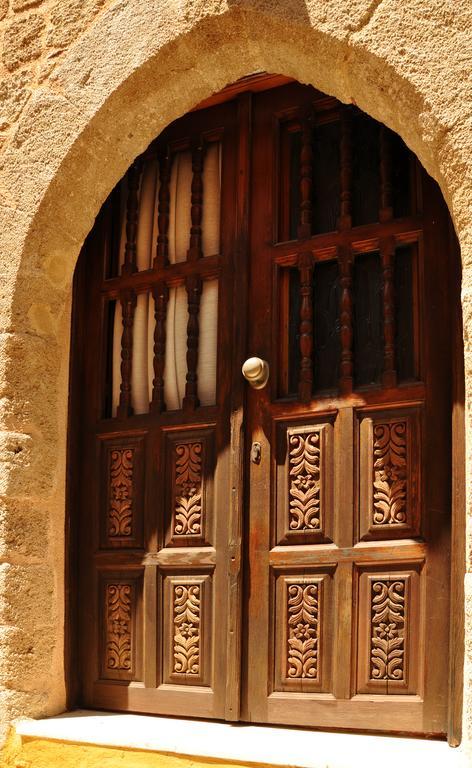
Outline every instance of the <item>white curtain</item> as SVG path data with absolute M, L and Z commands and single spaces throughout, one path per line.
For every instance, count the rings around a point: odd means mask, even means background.
M 166 324 L 166 347 L 164 381 L 164 393 L 167 409 L 181 409 L 185 391 L 186 371 L 187 325 L 188 317 L 186 288 L 182 285 L 170 288 Z M 154 301 L 151 294 L 139 294 L 137 300 L 133 329 L 132 388 L 132 403 L 135 413 L 147 413 L 152 396 L 154 329 Z M 175 154 L 172 166 L 170 182 L 169 241 L 169 260 L 171 264 L 185 261 L 189 244 L 191 221 L 191 194 L 192 172 L 191 152 L 187 151 Z M 217 280 L 204 281 L 199 318 L 200 327 L 198 367 L 199 395 L 202 406 L 215 403 L 216 387 L 218 287 Z M 157 226 L 158 175 L 157 162 L 146 164 L 140 183 L 137 237 L 137 270 L 145 270 L 151 268 L 155 252 L 158 232 Z M 203 174 L 202 244 L 204 256 L 216 254 L 220 251 L 220 218 L 221 156 L 219 143 L 208 146 L 205 156 Z M 113 342 L 113 415 L 115 415 L 119 399 L 121 376 L 120 370 L 121 356 L 122 315 L 120 302 L 116 301 Z M 123 262 L 126 237 L 126 205 L 127 187 L 125 179 L 121 186 L 121 219 L 120 266 Z

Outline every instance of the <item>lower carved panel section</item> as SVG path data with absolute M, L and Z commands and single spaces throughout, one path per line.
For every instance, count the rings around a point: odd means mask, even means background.
M 275 690 L 292 691 L 324 691 L 329 689 L 330 650 L 327 640 L 331 633 L 331 602 L 332 574 L 320 574 L 316 573 L 310 576 L 280 575 L 276 577 L 277 608 L 273 623 L 277 662 L 276 669 Z
M 371 581 L 371 636 L 370 663 L 370 680 L 404 680 L 406 672 L 405 667 L 405 637 L 407 632 L 405 602 L 405 595 L 407 587 L 407 579 L 402 577 L 393 580 L 387 579 L 380 579 Z
M 141 581 L 139 577 L 133 578 L 118 576 L 104 578 L 101 583 L 102 648 L 101 655 L 101 677 L 105 679 L 114 679 L 126 681 L 139 679 L 139 665 L 140 621 Z
M 201 584 L 190 585 L 174 584 L 172 597 L 173 611 L 173 673 L 192 675 L 196 676 L 200 675 L 201 637 Z
M 209 657 L 212 631 L 211 620 L 211 601 L 210 597 L 211 583 L 211 575 L 184 576 L 170 575 L 164 577 L 163 597 L 164 605 L 164 667 L 163 682 L 200 685 L 209 685 L 208 677 L 211 667 Z
M 417 693 L 420 677 L 419 643 L 421 628 L 420 589 L 420 569 L 415 567 L 400 570 L 397 566 L 391 569 L 387 567 L 385 572 L 365 571 L 359 574 L 358 583 L 359 594 L 358 635 L 358 693 L 374 692 L 385 694 Z
M 321 588 L 319 583 L 306 584 L 302 582 L 288 585 L 287 650 L 287 677 L 291 679 L 309 679 L 318 680 L 319 676 L 320 617 Z

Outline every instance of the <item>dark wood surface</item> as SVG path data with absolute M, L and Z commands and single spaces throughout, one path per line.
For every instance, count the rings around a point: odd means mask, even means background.
M 81 255 L 75 283 L 69 495 L 77 577 L 71 564 L 71 583 L 78 616 L 78 650 L 71 639 L 71 656 L 80 671 L 71 690 L 76 702 L 91 707 L 317 727 L 442 735 L 449 729 L 452 743 L 458 742 L 460 652 L 452 655 L 453 694 L 448 705 L 448 642 L 460 633 L 460 616 L 449 623 L 451 506 L 451 413 L 454 417 L 453 489 L 455 516 L 459 517 L 463 476 L 463 436 L 457 256 L 448 233 L 448 215 L 438 189 L 388 130 L 312 89 L 281 80 L 258 81 L 227 93 L 230 101 L 193 112 L 172 125 L 132 167 L 128 177 L 127 232 L 124 269 L 117 270 L 116 192 L 105 205 Z M 170 289 L 185 285 L 188 298 L 187 373 L 183 409 L 167 410 L 164 396 L 167 303 Z M 133 322 L 137 296 L 148 293 L 155 312 L 153 384 L 149 413 L 132 414 Z M 173 155 L 181 150 L 192 150 L 191 223 L 187 261 L 169 265 L 169 185 Z M 199 404 L 197 367 L 201 330 L 199 321 L 201 289 L 207 279 L 218 279 L 217 403 L 206 407 Z M 160 156 L 159 233 L 153 269 L 136 270 L 137 196 L 144 163 Z M 205 146 L 211 141 L 222 142 L 221 248 L 218 254 L 202 256 L 203 168 Z M 117 417 L 110 418 L 110 301 L 122 304 L 121 391 Z M 251 391 L 239 372 L 244 359 L 255 354 L 268 361 L 271 375 L 266 389 Z M 315 138 L 326 129 L 339 179 L 327 182 L 322 219 L 314 209 L 328 167 L 313 168 L 325 138 Z M 461 560 L 454 556 L 453 606 L 458 606 Z M 396 255 L 408 248 L 408 267 L 396 273 Z M 320 221 L 337 221 L 337 230 L 315 233 Z M 260 443 L 260 462 L 251 461 L 253 443 Z

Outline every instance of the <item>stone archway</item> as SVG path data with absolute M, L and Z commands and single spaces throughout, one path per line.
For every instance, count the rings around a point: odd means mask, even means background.
M 347 101 L 352 101 L 400 134 L 439 183 L 451 211 L 462 246 L 466 371 L 470 368 L 471 288 L 472 224 L 471 179 L 467 164 L 472 147 L 469 125 L 472 111 L 461 53 L 469 25 L 440 1 L 422 17 L 422 0 L 403 10 L 388 0 L 310 3 L 306 0 L 287 0 L 274 6 L 264 2 L 141 3 L 133 0 L 109 3 L 78 40 L 65 51 L 59 64 L 33 93 L 3 151 L 0 174 L 4 283 L 0 305 L 2 328 L 2 433 L 1 437 L 2 561 L 0 572 L 3 620 L 5 627 L 0 665 L 5 670 L 1 703 L 3 723 L 18 714 L 35 716 L 59 711 L 65 707 L 63 637 L 65 468 L 71 280 L 77 256 L 102 202 L 134 158 L 165 125 L 211 93 L 248 72 L 262 70 L 281 72 Z

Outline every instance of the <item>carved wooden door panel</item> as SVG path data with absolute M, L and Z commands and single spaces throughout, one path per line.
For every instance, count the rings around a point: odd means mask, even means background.
M 234 655 L 228 622 L 229 570 L 238 553 L 232 546 L 231 446 L 237 452 L 237 438 L 230 447 L 231 412 L 241 391 L 240 372 L 233 383 L 233 351 L 229 342 L 233 313 L 233 260 L 237 255 L 235 217 L 222 217 L 221 210 L 235 208 L 237 105 L 233 102 L 185 118 L 169 128 L 132 166 L 103 209 L 88 243 L 77 274 L 77 295 L 86 308 L 76 332 L 82 352 L 78 364 L 83 395 L 79 454 L 84 465 L 76 493 L 80 496 L 79 593 L 81 636 L 80 702 L 85 706 L 166 714 L 234 719 L 237 703 L 226 675 L 227 653 Z
M 450 375 L 446 215 L 437 189 L 399 139 L 355 110 L 299 86 L 286 86 L 277 93 L 260 94 L 254 103 L 249 352 L 268 361 L 271 373 L 267 388 L 249 391 L 247 420 L 248 458 L 252 440 L 261 446 L 259 462 L 248 460 L 248 485 L 246 605 L 247 647 L 242 716 L 246 720 L 309 726 L 434 734 L 446 732 L 450 495 Z

